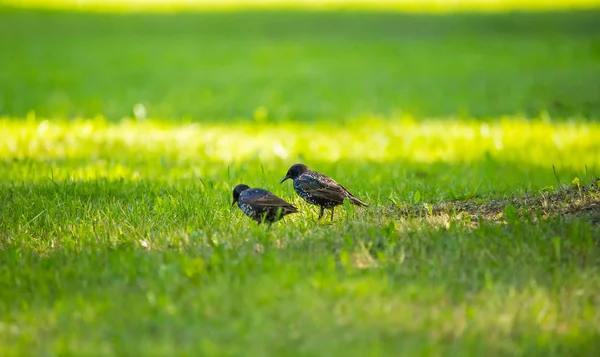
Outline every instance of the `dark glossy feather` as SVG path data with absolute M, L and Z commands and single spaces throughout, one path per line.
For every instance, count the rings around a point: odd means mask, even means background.
M 257 188 L 254 188 L 243 191 L 239 199 L 245 203 L 255 206 L 271 207 L 284 207 L 293 212 L 296 212 L 297 210 L 293 205 L 289 203 L 277 196 L 266 190 Z
M 354 204 L 363 206 L 367 206 L 367 204 L 357 198 L 344 187 L 331 178 L 323 174 L 312 171 L 301 175 L 297 179 L 297 185 L 303 189 L 308 195 L 319 201 L 331 201 L 331 204 L 324 204 L 325 206 L 329 206 L 342 204 L 344 199 L 349 199 Z
M 265 222 L 272 223 L 284 217 L 285 215 L 297 212 L 297 208 L 279 197 L 266 190 L 257 188 L 244 190 L 240 195 L 238 201 L 238 206 L 245 214 L 259 223 L 264 219 Z

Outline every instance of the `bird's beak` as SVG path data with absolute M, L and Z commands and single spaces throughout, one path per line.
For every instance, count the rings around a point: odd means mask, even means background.
M 234 206 L 236 202 L 236 200 L 234 199 L 231 206 Z
M 288 175 L 287 175 L 281 179 L 280 184 L 287 180 L 288 179 L 292 178 Z

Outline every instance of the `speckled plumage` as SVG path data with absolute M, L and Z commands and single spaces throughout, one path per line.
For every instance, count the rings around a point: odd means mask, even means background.
M 324 215 L 324 209 L 331 209 L 331 221 L 333 218 L 334 208 L 343 203 L 344 199 L 348 199 L 352 204 L 360 206 L 369 206 L 364 202 L 357 198 L 344 187 L 331 178 L 321 173 L 311 170 L 306 166 L 302 164 L 294 164 L 288 171 L 286 175 L 281 181 L 282 182 L 288 179 L 293 179 L 293 186 L 297 194 L 309 203 L 320 207 L 319 219 Z
M 288 214 L 297 212 L 296 207 L 275 195 L 269 191 L 258 188 L 251 188 L 243 183 L 235 187 L 233 191 L 233 201 L 232 205 L 237 202 L 238 206 L 243 213 L 260 224 L 263 220 L 268 223 L 272 223 L 279 220 Z

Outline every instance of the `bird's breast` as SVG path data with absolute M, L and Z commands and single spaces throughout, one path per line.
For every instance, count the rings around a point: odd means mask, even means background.
M 239 206 L 243 213 L 247 215 L 248 216 L 253 216 L 255 212 L 255 211 L 251 205 L 244 203 L 240 203 Z

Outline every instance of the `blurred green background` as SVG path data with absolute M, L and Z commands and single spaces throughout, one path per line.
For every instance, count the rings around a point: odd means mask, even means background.
M 0 52 L 0 115 L 23 116 L 32 109 L 41 117 L 65 118 L 103 116 L 114 122 L 131 115 L 133 106 L 139 102 L 145 106 L 149 117 L 179 120 L 185 116 L 194 121 L 227 121 L 253 118 L 257 108 L 265 108 L 270 121 L 313 121 L 323 119 L 339 121 L 365 115 L 396 116 L 403 113 L 424 117 L 472 116 L 481 118 L 520 114 L 535 116 L 547 111 L 555 118 L 582 116 L 590 119 L 597 118 L 600 107 L 600 30 L 598 10 L 559 12 L 522 12 L 438 14 L 367 11 L 348 6 L 336 11 L 320 11 L 312 6 L 299 11 L 243 9 L 188 13 L 77 12 L 42 10 L 28 11 L 3 8 L 0 13 L 0 40 L 7 51 Z

